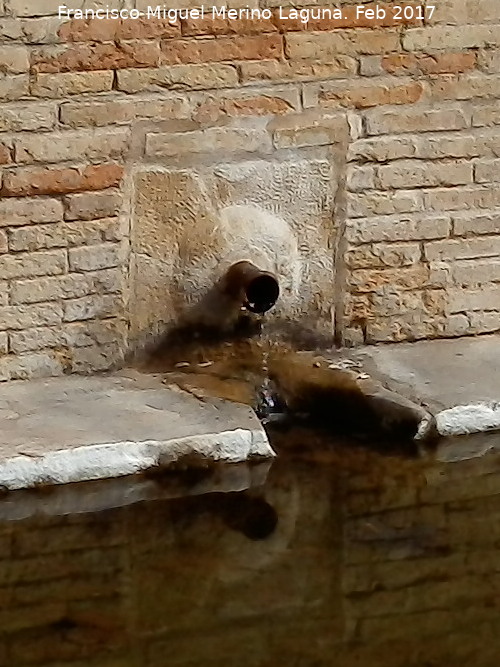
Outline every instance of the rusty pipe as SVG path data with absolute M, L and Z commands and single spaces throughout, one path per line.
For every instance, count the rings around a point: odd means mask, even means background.
M 263 314 L 272 308 L 275 304 L 279 296 L 280 291 L 278 279 L 274 274 L 260 269 L 252 263 L 248 261 L 239 261 L 232 265 L 227 271 L 223 279 L 223 288 L 225 293 L 235 300 L 239 300 L 245 308 L 254 313 Z

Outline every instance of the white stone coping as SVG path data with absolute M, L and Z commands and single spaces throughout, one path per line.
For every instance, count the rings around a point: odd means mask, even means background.
M 10 490 L 27 488 L 42 484 L 60 484 L 124 476 L 136 473 L 160 465 L 167 465 L 187 455 L 197 455 L 209 460 L 230 463 L 239 463 L 255 457 L 271 457 L 276 456 L 264 432 L 260 430 L 239 429 L 217 432 L 161 441 L 155 440 L 115 442 L 59 449 L 35 456 L 17 455 L 0 462 L 0 487 Z

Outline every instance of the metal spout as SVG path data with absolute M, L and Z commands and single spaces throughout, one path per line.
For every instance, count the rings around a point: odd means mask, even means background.
M 224 291 L 234 299 L 239 300 L 246 309 L 253 313 L 262 314 L 271 309 L 275 304 L 279 296 L 280 291 L 277 277 L 271 273 L 260 269 L 252 263 L 248 261 L 239 261 L 231 266 L 226 273 L 223 279 Z

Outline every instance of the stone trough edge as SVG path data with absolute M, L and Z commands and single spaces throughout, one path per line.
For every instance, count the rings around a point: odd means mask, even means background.
M 449 436 L 466 435 L 496 430 L 500 430 L 500 403 L 491 401 L 489 402 L 482 402 L 460 405 L 445 409 L 435 414 L 438 431 L 442 436 Z
M 209 433 L 165 440 L 126 441 L 88 445 L 62 449 L 38 456 L 16 455 L 0 464 L 0 486 L 7 490 L 27 488 L 42 484 L 61 484 L 125 476 L 146 470 L 159 465 L 167 466 L 184 456 L 196 454 L 209 460 L 230 463 L 241 463 L 253 457 L 272 458 L 275 454 L 263 430 L 238 428 L 217 433 Z

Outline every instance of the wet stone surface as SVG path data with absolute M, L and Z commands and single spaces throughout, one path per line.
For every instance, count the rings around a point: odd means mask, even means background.
M 281 456 L 271 463 L 266 480 L 260 475 L 248 478 L 249 487 L 214 484 L 211 493 L 210 478 L 188 477 L 181 483 L 169 474 L 146 480 L 155 488 L 139 502 L 117 501 L 115 508 L 102 506 L 104 482 L 85 484 L 87 499 L 98 488 L 102 511 L 91 512 L 83 501 L 76 514 L 78 486 L 68 507 L 54 501 L 63 490 L 14 492 L 7 497 L 11 504 L 31 496 L 39 500 L 23 518 L 0 521 L 0 664 L 12 667 L 222 667 L 329 666 L 408 667 L 466 665 L 497 667 L 500 624 L 500 438 L 449 442 L 427 456 L 412 456 L 405 446 L 324 441 L 308 432 L 276 432 L 271 440 Z M 112 485 L 129 484 L 126 494 L 131 495 L 131 480 L 113 480 Z M 40 508 L 51 504 L 53 515 L 43 514 Z

